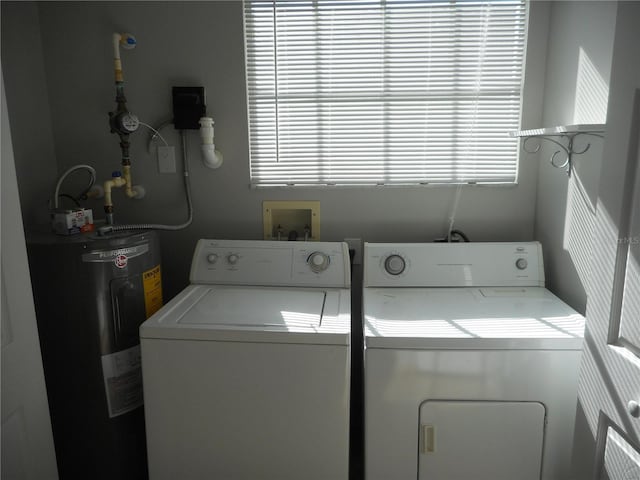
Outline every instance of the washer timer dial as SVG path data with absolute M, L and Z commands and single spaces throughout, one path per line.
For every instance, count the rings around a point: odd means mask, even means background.
M 324 253 L 317 251 L 312 253 L 311 253 L 307 259 L 307 263 L 312 271 L 316 273 L 319 273 L 327 269 L 330 263 L 330 257 Z
M 387 273 L 391 275 L 399 275 L 404 272 L 406 267 L 406 263 L 403 257 L 397 254 L 392 254 L 387 257 L 384 262 L 384 267 Z

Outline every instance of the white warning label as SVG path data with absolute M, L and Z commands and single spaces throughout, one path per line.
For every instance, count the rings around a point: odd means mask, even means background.
M 102 367 L 110 419 L 135 409 L 143 404 L 143 400 L 140 344 L 128 349 L 102 356 Z

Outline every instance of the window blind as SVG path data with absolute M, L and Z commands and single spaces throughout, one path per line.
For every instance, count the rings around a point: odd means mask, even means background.
M 377 185 L 447 183 L 513 183 L 517 176 L 517 139 L 508 137 L 507 131 L 519 129 L 527 8 L 524 0 L 465 1 L 386 0 L 244 0 L 251 184 L 258 186 L 279 185 Z

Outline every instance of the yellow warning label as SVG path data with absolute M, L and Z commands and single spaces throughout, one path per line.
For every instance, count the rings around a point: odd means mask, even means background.
M 143 273 L 143 283 L 145 302 L 146 318 L 148 318 L 161 308 L 163 304 L 162 293 L 161 270 L 160 265 L 157 266 Z

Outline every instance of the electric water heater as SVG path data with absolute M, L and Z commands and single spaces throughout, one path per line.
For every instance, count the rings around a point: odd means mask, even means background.
M 51 234 L 33 235 L 28 239 L 28 253 L 59 475 L 61 479 L 146 479 L 147 473 L 139 333 L 140 324 L 162 306 L 162 291 L 159 241 L 154 231 L 116 233 L 103 237 L 91 234 L 63 237 Z

